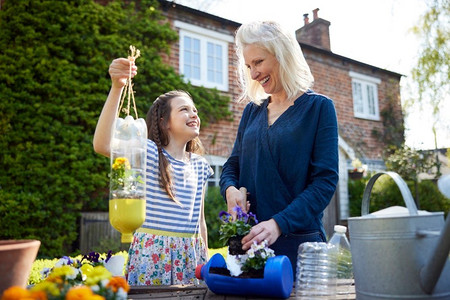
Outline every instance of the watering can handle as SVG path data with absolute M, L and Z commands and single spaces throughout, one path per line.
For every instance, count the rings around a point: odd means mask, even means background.
M 375 182 L 381 175 L 385 174 L 390 176 L 395 182 L 399 188 L 402 195 L 403 199 L 410 214 L 411 215 L 418 215 L 418 213 L 416 205 L 409 189 L 406 183 L 397 173 L 389 171 L 382 171 L 372 176 L 366 186 L 363 196 L 361 210 L 361 216 L 369 214 L 369 210 L 370 198 L 371 191 Z

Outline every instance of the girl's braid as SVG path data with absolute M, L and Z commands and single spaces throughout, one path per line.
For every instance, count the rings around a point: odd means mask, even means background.
M 158 160 L 160 177 L 159 178 L 160 184 L 164 189 L 172 200 L 174 200 L 178 205 L 182 205 L 175 197 L 173 192 L 173 188 L 171 172 L 169 161 L 163 153 L 163 148 L 169 141 L 161 141 L 161 135 L 160 137 L 161 129 L 161 122 L 164 122 L 161 117 L 160 107 L 161 105 L 159 97 L 152 106 L 151 111 L 151 124 L 149 127 L 149 136 L 155 143 L 157 147 L 158 151 Z

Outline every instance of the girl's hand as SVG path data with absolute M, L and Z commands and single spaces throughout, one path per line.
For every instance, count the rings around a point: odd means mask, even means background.
M 130 64 L 131 66 L 131 77 L 133 78 L 137 73 L 137 67 L 135 64 L 134 60 L 130 60 L 125 58 L 117 58 L 112 61 L 109 68 L 109 72 L 112 82 L 112 86 L 121 88 L 125 86 L 130 74 Z
M 278 238 L 281 234 L 281 231 L 278 225 L 274 219 L 270 219 L 270 220 L 258 223 L 257 225 L 253 226 L 249 234 L 246 235 L 242 240 L 243 247 L 241 248 L 244 250 L 248 250 L 255 240 L 258 245 L 259 244 L 266 239 L 268 246 L 272 245 Z
M 231 186 L 227 188 L 226 193 L 226 197 L 227 207 L 228 213 L 232 215 L 234 221 L 236 218 L 236 212 L 233 208 L 236 206 L 240 206 L 243 212 L 247 213 L 250 207 L 250 203 L 246 199 L 246 189 L 242 187 L 239 191 L 235 186 Z

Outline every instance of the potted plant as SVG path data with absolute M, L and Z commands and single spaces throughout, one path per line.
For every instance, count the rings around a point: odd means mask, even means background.
M 241 241 L 243 237 L 249 233 L 253 224 L 257 224 L 258 222 L 255 215 L 251 212 L 247 214 L 238 206 L 237 206 L 232 209 L 236 212 L 236 219 L 233 219 L 233 216 L 227 212 L 223 211 L 219 212 L 219 218 L 222 223 L 219 230 L 220 235 L 219 239 L 223 244 L 224 246 L 228 245 L 229 249 L 229 254 L 234 255 L 244 254 L 247 252 L 242 249 Z
M 363 177 L 364 169 L 361 161 L 357 158 L 353 159 L 351 164 L 352 164 L 353 169 L 349 170 L 349 177 L 354 180 L 357 180 L 362 178 Z
M 264 273 L 264 268 L 268 258 L 275 256 L 274 251 L 268 247 L 267 243 L 265 240 L 258 245 L 255 241 L 249 250 L 247 250 L 247 257 L 244 259 L 241 270 L 242 268 L 243 273 L 247 273 L 249 277 L 263 277 Z

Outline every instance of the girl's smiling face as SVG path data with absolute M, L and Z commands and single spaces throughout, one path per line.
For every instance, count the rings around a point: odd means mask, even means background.
M 171 99 L 170 104 L 171 109 L 169 121 L 167 127 L 169 134 L 172 139 L 178 140 L 183 142 L 187 142 L 193 139 L 199 135 L 200 129 L 200 119 L 198 116 L 198 112 L 194 104 L 190 98 L 182 96 Z
M 280 81 L 279 72 L 279 63 L 275 56 L 264 49 L 254 44 L 249 44 L 243 48 L 243 54 L 244 60 L 246 65 L 249 69 L 252 79 L 259 82 L 263 88 L 266 94 L 270 94 L 272 95 L 284 92 L 283 87 Z

